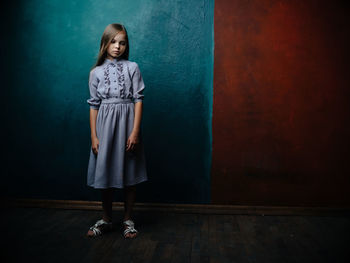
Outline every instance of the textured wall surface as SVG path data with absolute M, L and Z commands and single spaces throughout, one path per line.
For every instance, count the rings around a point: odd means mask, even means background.
M 349 33 L 347 13 L 347 7 L 342 1 L 294 1 L 290 0 L 242 1 L 216 0 L 214 20 L 215 44 L 213 116 L 212 203 L 222 203 L 256 205 L 350 205 L 350 199 L 348 194 L 349 182 L 349 95 Z
M 131 44 L 130 60 L 139 64 L 146 86 L 142 125 L 149 181 L 139 186 L 137 201 L 148 202 L 241 204 L 248 205 L 349 205 L 349 120 L 349 31 L 347 14 L 350 6 L 344 1 L 309 0 L 305 1 L 279 0 L 258 1 L 222 0 L 215 0 L 177 1 L 109 1 L 47 1 L 31 0 L 26 1 L 12 1 L 6 5 L 2 4 L 1 53 L 5 66 L 1 72 L 4 110 L 0 114 L 5 123 L 1 130 L 5 155 L 2 176 L 2 195 L 34 198 L 100 200 L 100 192 L 86 186 L 86 175 L 90 146 L 89 107 L 86 102 L 88 96 L 88 74 L 97 54 L 101 35 L 106 24 L 118 22 L 126 24 Z M 122 200 L 122 192 L 118 191 L 116 201 Z
M 118 22 L 124 24 L 128 31 L 130 43 L 130 60 L 135 61 L 139 64 L 146 86 L 142 125 L 148 169 L 149 181 L 139 186 L 138 197 L 139 201 L 209 203 L 210 199 L 211 123 L 213 64 L 213 1 L 82 1 L 49 1 L 29 0 L 6 5 L 6 28 L 2 28 L 8 36 L 5 40 L 8 69 L 6 87 L 7 108 L 6 153 L 5 179 L 1 182 L 7 186 L 3 194 L 32 198 L 100 200 L 100 192 L 86 186 L 86 175 L 90 146 L 89 107 L 86 101 L 88 97 L 88 76 L 98 52 L 100 38 L 106 25 Z

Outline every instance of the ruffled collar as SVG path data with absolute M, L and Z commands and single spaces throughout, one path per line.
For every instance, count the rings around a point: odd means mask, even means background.
M 126 60 L 123 58 L 113 58 L 113 60 L 106 58 L 105 59 L 105 60 L 103 64 L 113 63 L 114 64 L 118 64 L 116 63 Z

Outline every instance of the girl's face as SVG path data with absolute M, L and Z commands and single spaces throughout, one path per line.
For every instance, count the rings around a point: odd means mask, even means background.
M 107 58 L 111 59 L 117 58 L 123 55 L 124 51 L 125 53 L 127 43 L 126 42 L 126 34 L 123 32 L 119 32 L 112 40 L 107 49 Z

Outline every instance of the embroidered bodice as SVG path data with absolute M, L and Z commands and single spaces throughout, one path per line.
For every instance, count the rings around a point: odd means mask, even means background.
M 137 63 L 124 59 L 115 59 L 111 60 L 106 58 L 103 64 L 94 68 L 90 73 L 89 78 L 89 85 L 90 97 L 87 101 L 91 108 L 98 110 L 102 99 L 105 99 L 114 97 L 126 99 L 132 99 L 134 103 L 136 103 L 143 100 L 144 96 L 143 92 L 145 87 L 141 73 Z

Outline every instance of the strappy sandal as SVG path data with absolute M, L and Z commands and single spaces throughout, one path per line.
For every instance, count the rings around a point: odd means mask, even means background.
M 112 230 L 112 222 L 106 222 L 105 220 L 101 219 L 94 224 L 94 225 L 89 228 L 89 230 L 92 230 L 94 234 L 92 235 L 88 235 L 89 237 L 93 237 L 101 235 L 105 232 Z
M 123 235 L 124 233 L 124 238 L 128 238 L 126 235 L 127 233 L 138 233 L 138 232 L 134 227 L 134 223 L 131 219 L 125 221 L 122 223 L 128 227 L 124 230 Z M 136 236 L 134 238 L 138 235 L 136 234 Z M 129 237 L 129 239 L 130 238 L 132 237 Z

